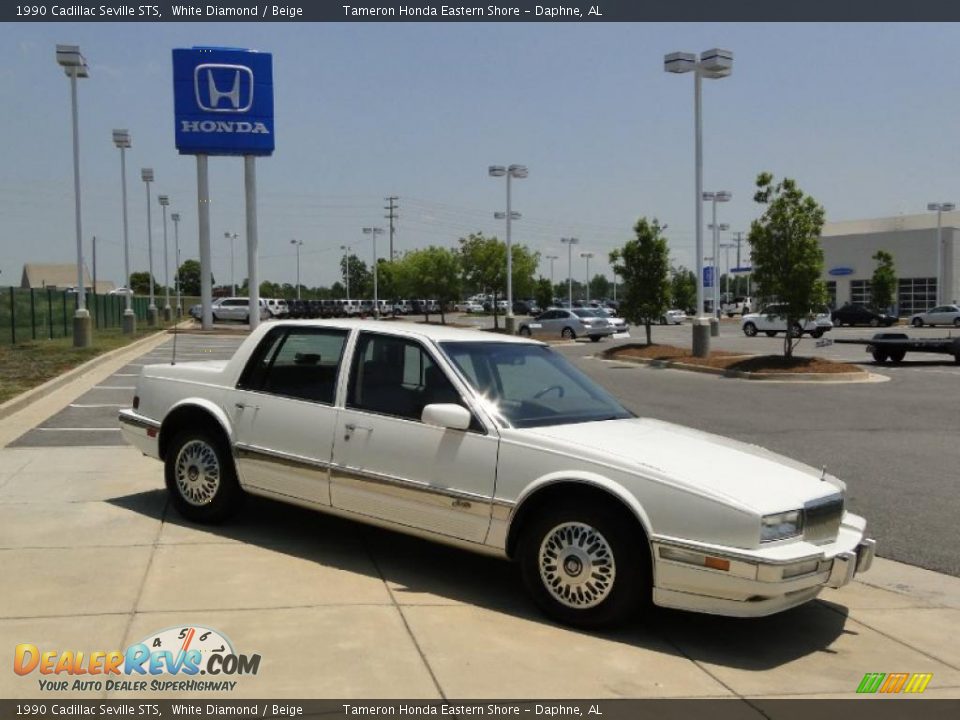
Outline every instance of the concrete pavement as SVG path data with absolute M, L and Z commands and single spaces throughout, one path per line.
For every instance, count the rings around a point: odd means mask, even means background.
M 614 633 L 582 633 L 551 624 L 531 609 L 511 565 L 253 497 L 236 520 L 219 527 L 200 527 L 181 519 L 166 501 L 160 465 L 125 446 L 44 447 L 24 446 L 0 448 L 0 559 L 5 587 L 0 596 L 0 648 L 11 657 L 15 644 L 30 642 L 48 650 L 119 650 L 169 627 L 199 625 L 222 631 L 240 652 L 262 655 L 259 674 L 240 678 L 236 689 L 222 697 L 457 698 L 766 697 L 851 697 L 866 672 L 933 672 L 925 697 L 960 697 L 960 654 L 948 629 L 960 626 L 960 580 L 882 559 L 859 581 L 798 609 L 764 620 L 736 620 L 665 611 Z M 70 383 L 0 423 L 0 437 L 7 443 L 72 403 L 122 364 Z M 0 675 L 0 697 L 158 697 L 157 692 L 40 693 L 37 673 L 20 678 L 7 667 Z

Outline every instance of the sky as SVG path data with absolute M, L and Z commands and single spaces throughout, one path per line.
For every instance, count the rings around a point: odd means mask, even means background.
M 69 83 L 54 59 L 56 43 L 79 44 L 90 65 L 90 78 L 79 83 L 80 150 L 84 250 L 89 267 L 92 236 L 98 237 L 98 278 L 123 283 L 119 152 L 111 143 L 112 128 L 129 128 L 134 143 L 127 156 L 132 271 L 148 266 L 146 200 L 139 168 L 152 167 L 154 274 L 163 283 L 163 221 L 155 196 L 165 193 L 180 216 L 181 258 L 198 257 L 195 160 L 174 148 L 171 49 L 199 45 L 245 46 L 274 54 L 276 153 L 258 160 L 260 279 L 293 283 L 297 269 L 292 239 L 302 240 L 301 281 L 310 287 L 338 280 L 340 246 L 348 245 L 369 263 L 374 250 L 363 226 L 386 226 L 384 197 L 399 196 L 396 251 L 434 245 L 453 246 L 470 231 L 505 236 L 493 213 L 505 209 L 505 181 L 487 176 L 489 164 L 526 164 L 530 177 L 513 183 L 514 241 L 553 256 L 557 283 L 570 271 L 561 237 L 578 237 L 572 276 L 582 280 L 587 267 L 579 252 L 594 252 L 589 273 L 610 272 L 606 255 L 627 240 L 638 216 L 656 217 L 664 223 L 674 264 L 694 265 L 693 77 L 663 72 L 664 53 L 724 47 L 735 53 L 731 77 L 704 81 L 704 189 L 732 191 L 718 219 L 743 232 L 763 209 L 752 200 L 754 179 L 761 170 L 794 178 L 826 208 L 828 222 L 922 212 L 930 201 L 960 201 L 958 26 L 953 24 L 277 23 L 42 23 L 0 25 L 0 135 L 0 285 L 19 284 L 24 262 L 75 262 Z M 246 276 L 242 160 L 227 157 L 210 159 L 212 268 L 218 283 L 230 283 L 230 244 L 223 233 L 238 233 L 233 273 L 238 284 Z M 168 223 L 169 267 L 173 272 L 173 226 Z M 384 235 L 377 243 L 381 257 L 387 253 Z

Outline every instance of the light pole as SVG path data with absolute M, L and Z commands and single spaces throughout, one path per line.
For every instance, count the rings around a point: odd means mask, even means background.
M 693 355 L 702 357 L 709 354 L 709 331 L 703 330 L 704 324 L 702 318 L 704 312 L 703 261 L 702 174 L 702 136 L 701 87 L 703 78 L 718 79 L 730 75 L 732 71 L 733 55 L 731 51 L 714 48 L 701 53 L 699 57 L 695 53 L 675 52 L 664 56 L 664 70 L 673 73 L 694 72 L 695 160 L 695 218 L 696 240 L 697 282 L 697 309 L 693 324 Z
M 167 219 L 166 209 L 169 205 L 169 197 L 166 195 L 158 195 L 158 201 L 162 209 L 163 218 L 164 262 L 165 286 L 165 295 L 164 318 L 165 322 L 169 322 L 172 318 L 172 309 L 170 303 L 169 268 L 168 253 L 167 228 Z
M 77 259 L 77 306 L 73 323 L 73 346 L 78 347 L 89 347 L 92 341 L 92 328 L 90 315 L 86 307 L 86 299 L 83 266 L 80 177 L 79 164 L 79 140 L 77 90 L 77 78 L 89 78 L 88 65 L 78 46 L 57 44 L 56 49 L 56 60 L 70 80 L 72 124 L 73 165 L 75 206 L 75 224 Z
M 568 309 L 573 309 L 572 296 L 572 250 L 573 246 L 579 243 L 579 239 L 571 237 L 572 238 L 561 238 L 561 242 L 568 245 Z
M 231 288 L 232 286 L 231 295 L 236 297 L 237 293 L 234 270 L 234 241 L 240 236 L 236 233 L 225 232 L 224 237 L 230 241 L 230 249 L 231 253 L 230 258 L 230 266 Z
M 120 149 L 121 165 L 122 219 L 124 250 L 124 270 L 125 274 L 124 287 L 129 291 L 125 293 L 125 308 L 122 321 L 122 331 L 125 335 L 134 333 L 136 328 L 136 318 L 132 308 L 132 292 L 130 285 L 129 245 L 128 226 L 127 191 L 125 165 L 125 150 L 131 147 L 131 137 L 129 131 L 125 129 L 114 129 L 113 134 L 113 141 L 116 147 Z
M 290 243 L 295 246 L 296 250 L 296 299 L 301 300 L 300 262 L 300 248 L 304 245 L 302 240 L 291 239 Z
M 734 243 L 720 243 L 720 249 L 724 250 L 725 264 L 726 271 L 724 275 L 725 279 L 725 287 L 724 292 L 727 297 L 729 303 L 730 297 L 729 287 L 730 283 L 730 268 L 729 251 L 737 245 Z M 721 230 L 729 228 L 721 224 Z
M 506 220 L 507 281 L 507 312 L 505 320 L 505 328 L 508 334 L 513 334 L 515 330 L 515 319 L 513 311 L 512 264 L 511 221 L 520 218 L 519 213 L 514 213 L 511 208 L 511 179 L 522 179 L 528 177 L 528 169 L 524 165 L 512 164 L 507 167 L 501 166 L 489 166 L 488 173 L 491 177 L 499 177 L 506 176 L 506 213 L 496 213 L 495 217 Z
M 376 244 L 376 236 L 384 232 L 383 228 L 377 227 L 363 227 L 362 233 L 371 235 L 373 243 L 373 290 L 374 312 L 375 317 L 379 319 L 380 313 L 378 291 L 377 245 Z
M 546 255 L 545 258 L 550 261 L 550 271 L 551 293 L 551 297 L 553 293 L 554 281 L 554 261 L 559 258 L 559 256 L 553 255 Z
M 180 214 L 175 212 L 171 214 L 171 219 L 174 223 L 175 235 L 175 275 L 174 279 L 175 283 L 176 303 L 176 313 L 178 320 L 182 315 L 182 306 L 180 276 L 180 257 L 179 234 L 178 229 L 180 218 Z
M 715 227 L 714 223 L 708 224 L 708 229 L 714 232 L 714 237 L 719 240 L 719 233 L 729 231 L 730 225 L 726 223 L 721 223 Z M 717 257 L 719 257 L 719 248 L 723 248 L 723 244 L 716 244 L 714 252 Z M 719 284 L 719 275 L 717 275 L 717 279 L 715 284 Z M 716 265 L 714 272 L 717 273 Z
M 155 295 L 153 265 L 151 216 L 150 184 L 154 179 L 154 173 L 152 168 L 142 168 L 141 173 L 141 178 L 146 187 L 147 211 L 148 258 L 149 286 L 148 325 L 154 328 L 158 323 L 158 313 L 155 301 Z
M 712 284 L 713 308 L 713 316 L 719 319 L 719 278 L 716 271 L 719 260 L 719 233 L 720 227 L 717 222 L 717 202 L 729 202 L 733 195 L 728 191 L 717 191 L 713 192 L 702 192 L 702 201 L 712 201 L 712 216 L 713 222 L 709 225 L 713 232 L 713 255 L 714 259 Z M 719 326 L 715 323 L 711 328 L 711 335 L 715 336 L 719 335 Z
M 349 248 L 347 245 L 341 245 L 340 248 L 344 254 L 345 272 L 344 272 L 346 291 L 346 299 L 350 301 L 350 277 L 349 256 L 348 252 Z
M 589 306 L 590 299 L 590 290 L 589 286 L 590 282 L 589 267 L 590 259 L 595 256 L 593 252 L 581 252 L 580 257 L 586 259 L 586 301 Z
M 956 207 L 954 203 L 928 203 L 927 207 L 928 211 L 937 211 L 937 231 L 936 264 L 936 305 L 940 305 L 943 301 L 942 284 L 942 257 L 943 253 L 942 238 L 942 213 L 953 211 Z

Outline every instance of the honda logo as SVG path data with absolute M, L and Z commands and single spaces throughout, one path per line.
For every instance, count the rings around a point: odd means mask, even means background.
M 253 104 L 254 83 L 252 70 L 247 66 L 230 64 L 200 64 L 194 68 L 194 87 L 197 106 L 201 111 L 228 113 L 244 113 L 249 111 Z

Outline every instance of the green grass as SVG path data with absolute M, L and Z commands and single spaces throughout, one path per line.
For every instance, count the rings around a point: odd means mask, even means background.
M 125 345 L 158 331 L 139 326 L 135 335 L 125 335 L 117 328 L 95 330 L 93 334 L 93 345 L 87 348 L 74 348 L 72 337 L 27 341 L 13 346 L 0 344 L 0 403 L 47 381 L 101 354 Z

